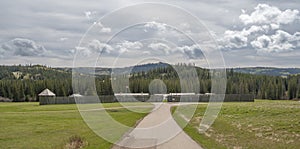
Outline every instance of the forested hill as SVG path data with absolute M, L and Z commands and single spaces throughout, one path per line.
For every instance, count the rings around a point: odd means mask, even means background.
M 247 67 L 243 68 L 234 68 L 233 70 L 236 72 L 252 74 L 258 75 L 262 75 L 279 76 L 285 76 L 285 77 L 289 75 L 293 75 L 300 74 L 300 68 L 281 68 L 265 67 Z
M 26 66 L 18 65 L 14 65 L 12 66 L 0 66 L 0 80 L 37 80 L 58 79 L 68 79 L 72 77 L 72 68 L 53 68 L 41 65 L 24 65 Z M 120 73 L 118 74 L 127 73 L 129 71 L 132 73 L 147 72 L 154 69 L 160 68 L 164 68 L 170 66 L 169 64 L 160 62 L 158 63 L 151 63 L 133 66 L 121 68 L 117 68 L 113 69 L 113 71 Z M 111 68 L 103 68 L 97 67 L 95 68 L 84 67 L 77 69 L 79 73 L 85 74 L 91 74 L 92 71 L 95 75 L 99 76 L 104 75 L 108 75 L 112 72 Z
M 158 63 L 152 63 L 144 64 L 133 66 L 121 68 L 117 68 L 113 70 L 119 73 L 126 72 L 126 71 L 130 71 L 132 73 L 147 72 L 151 70 L 162 68 L 165 68 L 170 66 L 170 64 L 160 62 Z
M 0 66 L 0 102 L 2 97 L 10 99 L 14 101 L 23 101 L 38 100 L 37 96 L 43 89 L 47 88 L 54 92 L 58 96 L 68 96 L 73 94 L 72 83 L 72 75 L 71 68 L 52 68 L 40 65 L 26 66 L 16 65 L 18 66 Z M 226 94 L 253 94 L 256 98 L 263 99 L 291 99 L 300 98 L 300 75 L 289 75 L 284 77 L 273 75 L 262 75 L 250 74 L 246 72 L 241 73 L 233 71 L 235 69 L 227 69 L 227 85 Z M 149 92 L 149 84 L 155 79 L 160 79 L 165 83 L 168 93 L 177 92 L 181 92 L 181 87 L 182 80 L 179 80 L 178 75 L 172 66 L 164 63 L 158 63 L 158 65 L 154 64 L 148 64 L 124 68 L 118 68 L 119 72 L 133 70 L 130 76 L 129 83 L 129 90 L 134 93 Z M 79 87 L 78 93 L 85 95 L 88 95 L 96 93 L 99 95 L 111 95 L 119 91 L 124 92 L 125 87 L 120 84 L 117 84 L 120 88 L 116 90 L 112 90 L 110 77 L 111 69 L 109 68 L 96 68 L 96 75 L 95 80 L 96 88 L 96 92 L 91 92 L 91 86 L 87 85 Z M 207 69 L 196 68 L 200 86 L 200 93 L 209 93 L 211 89 L 210 71 Z M 176 69 L 181 69 L 184 73 L 186 68 L 195 66 L 192 65 L 179 64 L 175 65 Z M 156 86 L 157 89 L 158 91 L 160 86 Z M 84 71 L 85 67 L 81 70 Z
M 71 71 L 68 70 L 52 68 L 40 65 L 28 65 L 24 66 L 18 65 L 12 66 L 0 66 L 0 100 L 27 101 L 33 101 L 37 100 L 37 94 L 46 88 L 48 88 L 53 91 L 60 96 L 66 96 L 72 93 L 72 80 L 71 82 L 72 75 Z
M 30 65 L 24 66 L 18 65 L 15 65 L 11 66 L 0 66 L 0 80 L 36 80 L 57 79 L 63 79 L 70 78 L 71 76 L 71 70 L 67 69 L 64 69 L 52 68 L 40 65 Z

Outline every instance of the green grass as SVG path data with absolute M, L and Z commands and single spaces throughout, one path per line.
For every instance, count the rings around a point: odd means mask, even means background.
M 197 109 L 195 114 L 189 123 L 184 129 L 184 131 L 205 148 L 262 148 L 260 149 L 269 148 L 279 149 L 284 148 L 299 148 L 300 144 L 300 103 L 296 101 L 261 100 L 257 100 L 253 103 L 224 103 L 218 117 L 212 126 L 203 135 L 198 132 L 199 125 L 205 111 L 207 105 L 198 105 Z M 178 116 L 174 115 L 175 119 L 180 123 L 181 119 Z M 172 111 L 176 110 L 173 107 Z
M 76 105 L 51 105 L 39 106 L 38 103 L 0 103 L 0 148 L 16 148 L 21 149 L 34 148 L 38 149 L 43 148 L 43 149 L 52 148 L 64 148 L 65 144 L 74 136 L 78 136 L 88 143 L 84 148 L 110 148 L 112 144 L 97 136 L 86 124 L 81 117 Z M 144 117 L 151 108 L 144 108 L 144 113 L 137 113 L 124 109 L 108 110 L 108 112 L 114 119 L 127 126 L 134 126 L 138 120 Z M 108 108 L 121 106 L 117 103 L 111 103 L 103 105 Z M 132 103 L 130 104 L 134 105 L 136 104 Z

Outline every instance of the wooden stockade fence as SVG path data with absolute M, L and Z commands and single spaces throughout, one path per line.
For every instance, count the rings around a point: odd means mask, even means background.
M 184 96 L 177 95 L 173 96 L 168 96 L 168 102 L 203 102 L 213 102 L 215 98 L 211 98 L 211 96 L 221 96 L 219 95 L 188 95 Z M 223 102 L 254 102 L 254 95 L 250 94 L 225 94 L 225 96 Z M 221 102 L 217 100 L 216 100 L 215 102 Z M 219 99 L 218 97 L 217 99 Z M 221 97 L 220 99 L 222 99 Z
M 99 98 L 102 103 L 107 103 L 116 102 L 112 96 L 99 96 L 101 97 L 95 96 L 83 96 L 79 97 L 39 97 L 39 101 L 40 105 L 57 104 L 74 104 L 79 103 L 77 104 L 92 103 L 99 103 Z
M 220 95 L 206 95 L 200 94 L 202 95 L 170 95 L 166 96 L 160 95 L 145 95 L 141 96 L 141 95 L 137 96 L 131 95 L 115 95 L 117 96 L 112 95 L 92 96 L 70 97 L 41 96 L 39 99 L 40 105 L 57 104 L 73 104 L 77 103 L 81 104 L 88 103 L 97 103 L 101 102 L 102 103 L 123 102 L 160 102 L 164 101 L 173 102 L 209 102 L 210 98 L 212 96 L 218 96 Z M 250 94 L 226 94 L 224 100 L 224 102 L 254 102 L 254 95 Z M 215 99 L 216 98 L 211 98 L 211 99 Z M 217 101 L 215 102 L 219 102 L 221 101 Z

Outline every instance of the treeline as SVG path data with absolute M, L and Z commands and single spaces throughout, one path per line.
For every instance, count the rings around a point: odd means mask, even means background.
M 13 101 L 34 101 L 38 100 L 37 95 L 41 92 L 46 88 L 50 89 L 52 91 L 58 96 L 67 96 L 71 94 L 72 94 L 72 87 L 71 80 L 70 78 L 68 79 L 59 79 L 33 80 L 1 80 L 0 83 L 0 96 L 6 98 L 13 99 Z
M 211 86 L 210 71 L 206 69 L 198 68 L 197 67 L 195 72 L 192 65 L 179 64 L 181 65 L 158 68 L 145 72 L 138 72 L 131 74 L 121 75 L 112 78 L 105 75 L 95 77 L 95 84 L 92 82 L 87 83 L 87 81 L 91 81 L 91 76 L 82 77 L 74 82 L 72 82 L 72 73 L 43 66 L 24 66 L 16 66 L 9 68 L 6 66 L 1 66 L 0 77 L 0 96 L 11 99 L 14 101 L 34 101 L 38 100 L 37 96 L 43 89 L 47 88 L 54 92 L 58 96 L 68 96 L 73 94 L 74 84 L 76 85 L 75 92 L 84 95 L 112 95 L 115 93 L 125 92 L 140 93 L 163 93 L 186 92 L 207 93 L 211 92 Z M 227 71 L 227 83 L 226 94 L 252 94 L 259 99 L 291 99 L 300 98 L 300 75 L 294 75 L 286 77 L 259 75 L 246 74 L 242 73 L 236 73 L 231 69 Z M 129 79 L 129 85 L 124 82 L 123 79 Z M 20 72 L 17 77 L 11 72 Z M 97 86 L 95 90 L 93 85 Z M 156 79 L 158 81 L 152 81 Z
M 234 72 L 233 69 L 229 69 L 226 74 L 227 76 L 227 83 L 226 94 L 252 94 L 258 99 L 293 99 L 300 98 L 300 75 L 293 75 L 286 77 L 275 76 L 261 75 L 257 75 L 241 73 Z M 168 67 L 164 68 L 161 68 L 150 71 L 147 73 L 144 72 L 133 74 L 130 80 L 130 88 L 131 92 L 139 93 L 140 92 L 149 92 L 148 87 L 153 79 L 158 79 L 163 80 L 167 87 L 167 92 L 186 92 L 181 90 L 181 87 L 188 88 L 185 84 L 181 82 L 176 72 L 173 67 Z M 209 93 L 211 90 L 211 86 L 210 71 L 206 69 L 197 68 L 197 72 L 199 80 L 200 89 L 199 90 L 200 93 Z M 187 68 L 192 66 L 183 65 L 181 67 Z M 193 84 L 191 81 L 189 84 Z M 159 88 L 159 85 L 156 86 Z M 190 78 L 186 78 L 187 80 Z
M 72 93 L 72 79 L 71 81 L 72 76 L 71 72 L 64 71 L 41 65 L 28 65 L 24 66 L 18 65 L 14 65 L 12 66 L 0 66 L 0 97 L 8 98 L 14 101 L 34 101 L 38 100 L 37 95 L 46 88 L 48 88 L 54 92 L 59 96 L 66 96 Z
M 205 69 L 197 68 L 195 72 L 192 65 L 179 64 L 179 65 L 172 66 L 161 68 L 154 69 L 147 72 L 142 72 L 136 73 L 131 75 L 130 79 L 130 91 L 136 93 L 144 92 L 149 93 L 149 85 L 154 87 L 152 88 L 156 88 L 158 92 L 163 89 L 162 83 L 158 83 L 150 84 L 155 79 L 162 80 L 166 87 L 167 94 L 168 93 L 191 92 L 202 93 L 206 93 L 210 92 L 211 88 L 211 82 L 210 78 L 209 71 Z M 197 80 L 198 82 L 194 82 Z

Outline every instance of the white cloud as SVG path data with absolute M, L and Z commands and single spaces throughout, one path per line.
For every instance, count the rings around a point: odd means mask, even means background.
M 154 50 L 159 51 L 163 51 L 167 54 L 169 54 L 171 49 L 169 46 L 163 43 L 152 43 L 148 45 L 148 47 Z
M 5 57 L 6 56 L 32 56 L 30 57 L 39 56 L 45 56 L 49 54 L 50 54 L 49 51 L 44 48 L 45 47 L 41 45 L 32 40 L 23 38 L 16 38 L 12 40 L 5 43 L 1 45 L 0 50 L 1 56 Z
M 243 29 L 243 32 L 246 32 L 243 34 L 248 35 L 254 34 L 260 32 L 264 32 L 268 31 L 268 27 L 266 26 L 261 26 L 263 27 L 254 25 L 250 27 L 250 28 L 246 30 L 247 29 Z
M 83 56 L 90 56 L 92 53 L 92 51 L 85 47 L 84 47 L 79 46 L 75 47 L 75 49 L 78 53 L 78 55 Z M 72 52 L 71 50 L 70 52 Z
M 74 49 L 70 49 L 66 52 L 69 54 L 73 56 L 74 56 L 74 55 L 76 51 L 76 46 Z
M 148 45 L 148 49 L 149 48 L 156 51 L 154 52 L 148 52 L 148 51 L 145 53 L 153 55 L 154 53 L 156 54 L 162 51 L 165 54 L 169 55 L 176 54 L 180 53 L 181 54 L 185 57 L 192 59 L 201 59 L 203 58 L 203 54 L 200 47 L 196 44 L 192 45 L 188 45 L 180 46 L 172 48 L 166 44 L 164 43 L 156 42 L 158 43 L 151 43 Z
M 60 41 L 65 41 L 69 39 L 66 37 L 62 37 L 61 36 Z
M 79 53 L 81 55 L 87 56 L 91 56 L 93 54 L 98 53 L 98 54 L 103 52 L 104 53 L 111 53 L 113 50 L 113 48 L 109 45 L 105 43 L 102 43 L 98 40 L 95 39 L 93 40 L 86 45 L 88 46 L 83 46 L 75 47 L 75 48 Z
M 119 49 L 119 52 L 122 53 L 126 52 L 130 50 L 137 50 L 142 48 L 143 46 L 143 44 L 142 43 L 137 41 L 138 42 L 123 41 L 125 42 L 118 43 L 116 46 L 117 49 Z
M 271 6 L 267 4 L 259 4 L 254 8 L 255 12 L 254 10 L 251 14 L 247 14 L 244 10 L 243 12 L 239 17 L 240 21 L 246 25 L 251 24 L 278 24 L 276 25 L 284 24 L 288 24 L 293 22 L 298 19 L 299 19 L 299 11 L 295 9 L 294 10 L 288 9 L 282 11 L 278 8 L 274 6 Z
M 142 53 L 146 55 L 151 55 L 151 52 L 149 51 L 143 51 Z
M 132 50 L 138 50 L 142 48 L 143 46 L 143 44 L 139 42 L 135 42 L 125 41 L 119 43 L 108 45 L 110 44 L 103 43 L 98 40 L 95 39 L 91 41 L 84 46 L 77 47 L 75 48 L 79 53 L 81 55 L 88 56 L 92 56 L 92 54 L 98 54 L 100 53 L 110 55 L 116 55 Z
M 96 12 L 97 11 L 85 11 L 84 13 L 86 18 L 90 20 L 91 19 L 95 16 Z
M 157 21 L 151 21 L 153 22 L 148 22 L 143 26 L 147 29 L 145 30 L 146 32 L 147 30 L 148 29 L 152 29 L 159 31 L 164 32 L 167 30 L 167 24 L 163 23 L 155 22 Z
M 109 45 L 105 43 L 102 43 L 98 40 L 92 40 L 88 45 L 88 49 L 94 52 L 100 52 L 109 53 L 114 50 L 113 49 L 110 45 Z
M 274 30 L 279 29 L 280 26 L 277 24 L 270 24 L 271 29 Z
M 240 19 L 243 24 L 242 29 L 238 30 L 229 30 L 225 31 L 223 36 L 218 40 L 220 44 L 220 48 L 229 50 L 233 49 L 250 48 L 257 50 L 257 52 L 263 52 L 265 53 L 290 51 L 300 47 L 298 46 L 300 39 L 296 37 L 298 32 L 291 34 L 285 31 L 281 26 L 284 25 L 295 23 L 295 20 L 299 19 L 299 10 L 294 10 L 288 9 L 281 11 L 279 8 L 265 4 L 258 4 L 254 9 L 253 13 L 247 14 L 245 10 L 242 10 L 242 14 L 240 15 Z
M 266 36 L 267 35 L 263 35 L 259 37 L 255 40 L 251 42 L 251 45 L 255 48 L 259 49 L 268 48 L 271 42 L 271 41 L 270 37 Z
M 248 28 L 244 28 L 243 30 L 239 31 L 229 30 L 225 31 L 224 36 L 220 39 L 219 40 L 220 43 L 222 48 L 225 49 L 240 48 L 247 47 L 248 43 L 248 38 L 250 35 L 254 35 L 267 32 L 268 29 L 269 31 L 269 27 L 267 26 L 258 26 L 254 25 Z
M 227 30 L 226 32 L 225 30 L 224 37 L 218 41 L 220 42 L 220 43 L 223 49 L 229 48 L 230 49 L 235 48 L 239 48 L 246 47 L 247 45 L 248 40 L 247 35 L 243 34 L 243 32 L 239 31 L 235 31 Z
M 193 59 L 202 59 L 204 56 L 202 52 L 200 47 L 197 45 L 196 44 L 189 46 L 185 46 L 177 47 L 177 50 L 181 52 L 187 56 L 188 58 Z
M 1 37 L 0 42 L 2 43 L 17 37 L 21 37 L 33 39 L 37 41 L 42 41 L 46 49 L 54 52 L 59 52 L 63 55 L 68 53 L 68 49 L 73 49 L 81 38 L 83 33 L 90 27 L 91 23 L 97 21 L 94 15 L 103 16 L 111 11 L 123 7 L 136 3 L 128 0 L 111 3 L 107 3 L 104 1 L 81 1 L 75 2 L 70 0 L 62 1 L 52 0 L 54 1 L 45 1 L 43 7 L 34 1 L 1 1 L 1 5 L 0 13 L 2 20 L 0 30 Z M 244 24 L 238 21 L 241 14 L 241 9 L 245 9 L 244 13 L 250 15 L 254 11 L 253 0 L 240 1 L 230 1 L 226 0 L 221 2 L 219 1 L 168 1 L 168 3 L 176 5 L 180 4 L 183 8 L 188 8 L 190 12 L 200 18 L 202 22 L 212 30 L 216 32 L 216 36 L 221 37 L 220 33 L 224 33 L 225 30 L 241 31 L 245 28 L 249 28 L 253 25 L 264 27 L 265 30 L 271 30 L 267 33 L 262 33 L 258 32 L 253 35 L 246 36 L 248 41 L 247 46 L 238 50 L 227 51 L 223 53 L 238 53 L 225 60 L 227 64 L 235 60 L 234 66 L 246 64 L 254 66 L 253 61 L 248 61 L 243 59 L 244 57 L 242 53 L 249 52 L 248 55 L 256 56 L 254 48 L 252 48 L 251 42 L 263 35 L 270 37 L 279 29 L 294 35 L 297 30 L 299 33 L 299 24 L 283 25 L 282 23 L 279 27 L 277 23 L 263 24 Z M 299 9 L 300 1 L 284 1 L 268 1 L 268 5 L 277 6 L 283 12 L 286 8 L 295 9 Z M 299 65 L 298 61 L 300 53 L 298 49 L 284 54 L 293 54 L 294 58 L 292 61 L 290 56 L 282 56 L 281 59 L 287 59 L 286 63 L 281 63 L 284 67 Z M 51 65 L 58 65 L 57 59 L 52 61 L 44 58 L 39 58 L 43 60 L 36 63 L 42 62 Z M 14 57 L 6 57 L 13 62 L 9 63 L 0 58 L 2 64 L 14 64 L 19 60 Z M 152 19 L 159 23 L 159 14 L 163 14 L 165 10 L 154 9 L 153 13 L 157 14 L 157 18 Z M 118 23 L 122 18 L 111 23 L 110 27 L 113 31 L 118 29 Z M 121 38 L 130 41 L 134 41 L 140 37 L 129 34 L 128 38 Z M 59 41 L 61 37 L 67 37 L 70 39 L 63 44 Z M 268 65 L 272 61 L 282 62 L 277 58 L 271 58 L 267 62 Z M 148 11 L 138 11 L 140 18 Z M 102 36 L 99 38 L 92 38 L 101 41 L 107 41 L 101 38 L 107 38 Z M 295 45 L 299 44 L 299 37 L 296 41 L 290 41 Z M 62 58 L 60 66 L 66 65 Z M 111 45 L 114 49 L 111 54 L 117 50 L 115 46 Z M 90 11 L 86 17 L 84 11 Z M 124 61 L 123 65 L 126 65 L 130 62 Z M 176 13 L 173 14 L 170 17 L 176 17 Z M 266 62 L 262 62 L 258 65 L 264 65 Z M 230 10 L 227 14 L 224 9 Z M 97 10 L 96 14 L 91 13 L 95 10 Z M 150 31 L 155 31 L 148 28 L 146 29 Z M 297 56 L 293 53 L 299 52 Z M 28 59 L 28 57 L 24 57 L 21 59 Z M 235 25 L 237 28 L 230 28 Z M 193 29 L 194 25 L 189 25 Z M 105 22 L 101 22 L 105 26 Z M 72 60 L 70 60 L 71 66 L 72 64 Z M 297 20 L 292 23 L 297 23 Z M 107 63 L 111 62 L 109 59 Z M 64 5 L 58 5 L 62 3 Z M 234 59 L 239 58 L 239 60 Z
M 105 33 L 110 33 L 111 32 L 111 28 L 107 27 L 106 27 L 100 22 L 96 23 L 95 24 L 100 28 L 100 32 Z
M 251 42 L 251 45 L 255 48 L 256 48 L 258 52 L 263 52 L 267 53 L 272 52 L 281 52 L 294 50 L 295 48 L 299 47 L 298 45 L 293 42 L 298 42 L 299 44 L 299 39 L 297 39 L 297 37 L 299 34 L 299 32 L 298 32 L 293 35 L 281 30 L 279 30 L 273 35 L 269 36 L 263 35 L 259 37 L 255 40 Z
M 298 46 L 296 47 L 300 47 L 300 32 L 296 32 L 296 34 L 295 32 L 291 41 L 293 43 L 296 45 Z
M 192 33 L 191 29 L 192 31 L 192 28 L 190 24 L 185 22 L 186 23 L 182 23 L 180 24 L 178 29 L 180 29 L 180 30 L 190 34 Z
M 241 11 L 243 14 L 246 13 L 246 10 L 242 9 L 241 10 Z

